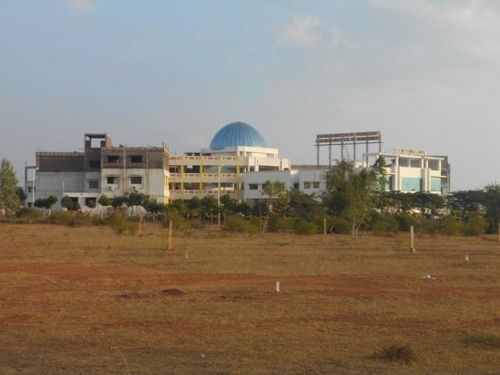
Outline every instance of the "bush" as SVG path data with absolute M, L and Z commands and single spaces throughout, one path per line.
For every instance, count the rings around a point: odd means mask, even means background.
M 30 223 L 37 222 L 35 223 L 43 222 L 45 219 L 45 215 L 43 211 L 29 208 L 24 208 L 19 211 L 17 215 L 18 217 L 18 222 L 25 223 Z
M 334 233 L 343 234 L 351 234 L 352 230 L 352 226 L 349 221 L 343 218 L 335 217 L 333 218 L 332 219 L 332 225 L 333 231 Z
M 61 211 L 57 212 L 53 212 L 48 219 L 49 223 L 53 224 L 73 226 L 87 226 L 94 225 L 94 218 L 89 215 L 77 212 L 71 211 Z
M 271 216 L 268 221 L 268 223 L 267 230 L 271 232 L 288 232 L 292 230 L 294 226 L 294 224 L 293 219 L 289 218 L 285 218 L 281 216 L 275 215 L 276 216 Z
M 392 215 L 384 214 L 385 215 L 380 215 L 374 218 L 374 223 L 372 224 L 372 228 L 373 232 L 378 233 L 397 233 L 399 230 L 399 223 L 397 219 Z
M 440 228 L 440 232 L 447 235 L 457 235 L 461 233 L 462 229 L 462 224 L 456 216 L 449 215 L 444 218 L 441 222 Z
M 469 334 L 464 337 L 462 341 L 466 346 L 470 346 L 478 348 L 495 348 L 500 349 L 500 336 L 491 334 L 480 333 L 478 334 Z
M 431 234 L 436 234 L 440 232 L 441 227 L 441 223 L 439 219 L 427 218 L 421 218 L 420 221 L 420 226 L 419 230 L 424 233 Z
M 173 222 L 173 228 L 177 231 L 185 231 L 189 229 L 190 227 L 190 222 L 183 217 L 176 209 L 169 209 L 166 213 L 165 218 L 164 227 L 168 227 L 169 220 Z
M 388 346 L 384 347 L 377 351 L 372 354 L 371 358 L 384 361 L 393 362 L 397 362 L 406 364 L 410 364 L 415 362 L 416 356 L 412 349 L 407 345 L 393 345 Z
M 135 235 L 138 230 L 138 224 L 134 222 L 129 221 L 128 217 L 124 213 L 120 212 L 114 212 L 109 218 L 109 223 L 113 231 L 119 235 L 123 235 L 126 231 L 131 235 Z
M 315 223 L 300 219 L 295 222 L 294 226 L 294 230 L 296 234 L 307 235 L 312 235 L 318 233 L 318 228 L 316 224 Z
M 231 232 L 247 233 L 254 234 L 259 232 L 259 227 L 253 222 L 248 221 L 243 217 L 239 215 L 235 214 L 236 215 L 231 215 L 226 218 L 226 222 L 224 226 L 224 230 Z
M 421 218 L 418 216 L 414 214 L 408 213 L 400 213 L 395 216 L 395 217 L 399 224 L 399 230 L 404 231 L 409 231 L 411 226 L 418 227 L 421 225 Z
M 482 215 L 478 213 L 474 213 L 468 218 L 467 222 L 462 225 L 462 230 L 464 235 L 469 236 L 479 236 L 485 234 L 488 224 Z

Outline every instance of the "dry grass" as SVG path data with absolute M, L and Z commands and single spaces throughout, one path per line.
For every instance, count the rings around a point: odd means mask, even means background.
M 107 227 L 74 228 L 45 225 L 3 225 L 0 230 L 0 374 L 51 374 L 82 373 L 139 374 L 246 373 L 411 374 L 434 373 L 494 374 L 500 367 L 499 346 L 467 344 L 471 338 L 498 338 L 500 334 L 500 245 L 492 238 L 417 237 L 417 254 L 408 252 L 408 236 L 386 237 L 363 236 L 356 242 L 345 236 L 305 237 L 290 235 L 238 236 L 225 234 L 212 227 L 175 238 L 174 254 L 166 254 L 166 229 L 146 224 L 140 237 L 117 236 Z M 416 359 L 412 365 L 372 360 L 370 355 L 380 349 L 402 343 L 411 347 Z M 274 283 L 281 281 L 281 294 L 274 293 Z

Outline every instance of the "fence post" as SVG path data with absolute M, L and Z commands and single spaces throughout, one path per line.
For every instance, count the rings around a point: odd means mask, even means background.
M 410 230 L 410 249 L 412 253 L 415 253 L 414 233 L 414 227 L 415 226 L 411 225 Z
M 173 224 L 172 220 L 169 220 L 168 233 L 168 237 L 167 248 L 169 252 L 171 251 L 172 247 L 172 242 L 173 228 Z

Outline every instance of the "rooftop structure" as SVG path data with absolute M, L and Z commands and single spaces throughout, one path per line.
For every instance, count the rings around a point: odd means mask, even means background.
M 263 138 L 259 132 L 251 126 L 243 122 L 233 122 L 225 126 L 218 131 L 213 138 L 210 144 L 210 149 L 214 150 L 218 150 L 230 147 L 246 146 L 251 147 L 265 147 L 265 143 Z

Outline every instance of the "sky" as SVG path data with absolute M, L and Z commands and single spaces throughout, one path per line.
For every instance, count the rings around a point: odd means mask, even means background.
M 36 151 L 70 151 L 82 149 L 84 132 L 109 132 L 115 144 L 135 146 L 167 144 L 172 152 L 179 153 L 208 145 L 219 128 L 232 121 L 244 121 L 255 127 L 264 137 L 268 146 L 276 147 L 295 164 L 312 164 L 316 162 L 315 135 L 321 133 L 381 130 L 384 139 L 383 150 L 400 147 L 426 149 L 430 154 L 448 155 L 452 166 L 452 190 L 480 188 L 500 180 L 500 125 L 500 0 L 147 0 L 0 0 L 0 157 L 12 160 L 21 181 L 25 163 L 34 164 Z M 326 149 L 320 157 L 327 163 Z

